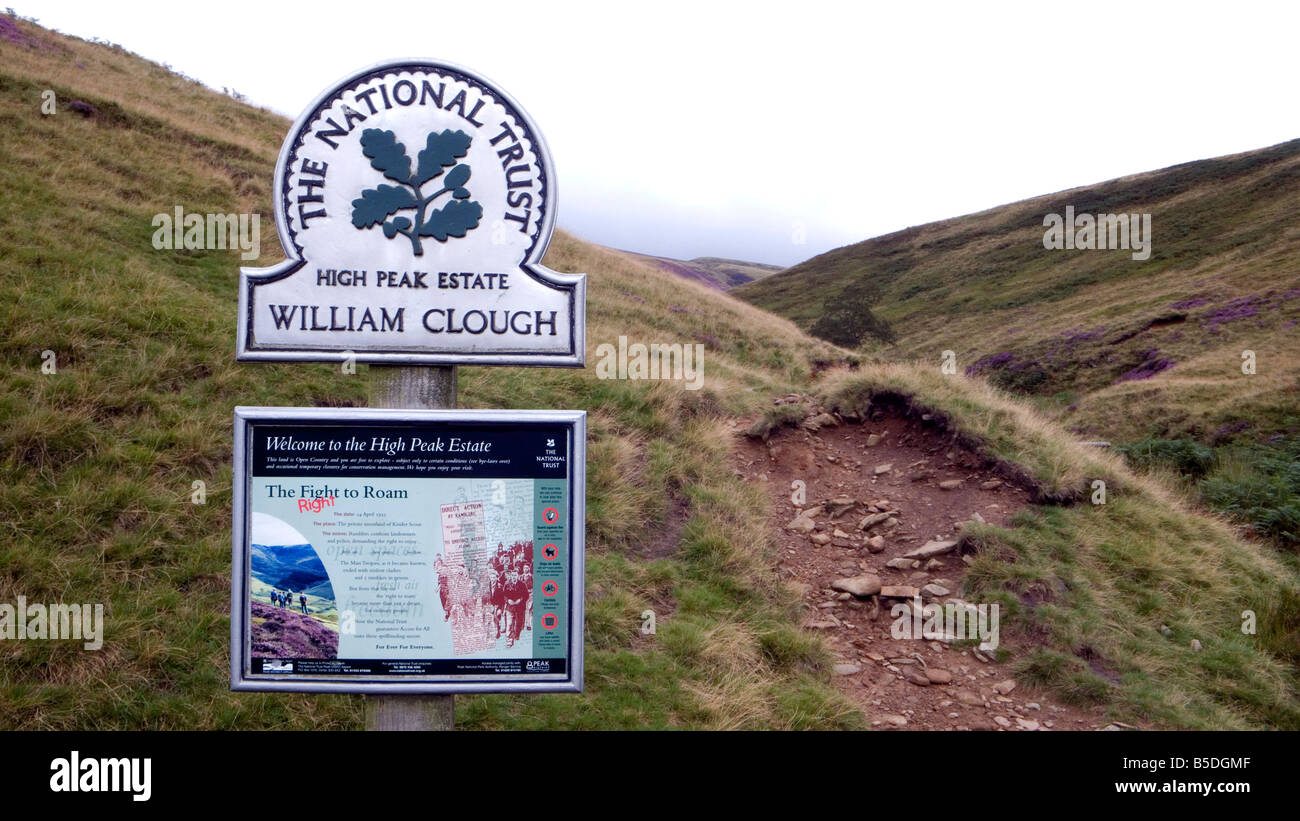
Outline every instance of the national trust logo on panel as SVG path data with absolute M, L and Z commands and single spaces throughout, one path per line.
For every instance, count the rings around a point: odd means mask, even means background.
M 553 231 L 555 178 L 548 151 L 534 123 L 502 90 L 463 68 L 428 60 L 401 60 L 370 67 L 337 84 L 312 103 L 289 132 L 276 167 L 276 225 L 288 260 L 274 267 L 241 271 L 239 359 L 333 361 L 346 353 L 363 362 L 419 364 L 524 364 L 582 366 L 585 347 L 585 276 L 553 272 L 539 264 Z

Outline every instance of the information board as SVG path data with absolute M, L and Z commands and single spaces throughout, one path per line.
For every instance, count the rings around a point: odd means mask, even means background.
M 404 410 L 240 407 L 235 410 L 232 606 L 232 689 L 247 690 L 438 693 L 521 691 L 579 692 L 582 687 L 585 412 L 569 411 Z

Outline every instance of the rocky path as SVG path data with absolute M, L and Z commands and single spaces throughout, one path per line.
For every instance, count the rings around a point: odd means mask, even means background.
M 969 557 L 958 556 L 960 531 L 972 519 L 1003 525 L 1030 500 L 1027 492 L 991 472 L 993 467 L 954 443 L 951 436 L 900 415 L 887 415 L 858 424 L 816 411 L 799 427 L 774 430 L 766 441 L 745 436 L 746 422 L 737 422 L 736 471 L 743 478 L 764 485 L 772 500 L 773 522 L 782 549 L 778 572 L 804 601 L 804 629 L 819 632 L 836 656 L 835 685 L 863 709 L 874 729 L 1046 731 L 1111 727 L 1100 710 L 1058 704 L 1047 694 L 1016 681 L 1008 663 L 1022 650 L 999 619 L 997 645 L 1009 659 L 1001 661 L 991 644 L 953 640 L 979 637 L 979 604 L 960 598 Z M 970 628 L 954 637 L 957 609 L 963 610 Z M 949 630 L 939 630 L 939 622 L 926 620 L 941 608 Z M 986 637 L 995 623 L 989 605 L 984 605 Z

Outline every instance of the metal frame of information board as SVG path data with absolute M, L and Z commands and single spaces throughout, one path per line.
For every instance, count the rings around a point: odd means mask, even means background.
M 337 692 L 371 694 L 438 694 L 498 692 L 582 692 L 583 684 L 586 412 L 549 410 L 434 410 L 280 407 L 240 407 L 235 408 L 232 531 L 231 637 L 231 689 L 239 691 Z M 251 673 L 251 603 L 249 585 L 251 554 L 250 546 L 253 430 L 259 423 L 290 424 L 336 423 L 341 425 L 375 423 L 487 425 L 505 428 L 564 426 L 568 431 L 567 500 L 568 598 L 567 660 L 565 673 L 478 675 L 450 680 L 446 677 L 336 674 L 315 677 Z

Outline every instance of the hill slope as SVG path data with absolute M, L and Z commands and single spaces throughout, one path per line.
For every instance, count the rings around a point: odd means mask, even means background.
M 328 628 L 315 618 L 288 608 L 275 607 L 255 600 L 251 606 L 251 653 L 253 658 L 289 658 L 332 659 L 338 656 L 339 635 L 337 631 Z
M 810 391 L 847 418 L 893 396 L 950 425 L 946 430 L 1044 488 L 1040 503 L 1014 527 L 982 529 L 966 595 L 1002 597 L 1020 628 L 1042 645 L 1010 660 L 1024 679 L 1163 726 L 1300 728 L 1295 671 L 1300 589 L 1294 570 L 1217 522 L 1182 508 L 1161 485 L 1073 445 L 1058 427 L 974 381 L 905 365 L 844 370 L 845 352 L 803 335 L 794 325 L 727 296 L 560 233 L 546 256 L 550 268 L 589 273 L 589 364 L 616 338 L 704 345 L 703 386 L 600 378 L 598 369 L 464 368 L 459 376 L 462 406 L 588 409 L 587 690 L 583 695 L 461 697 L 456 721 L 472 728 L 832 728 L 865 726 L 864 715 L 832 686 L 831 656 L 818 636 L 800 628 L 803 609 L 773 571 L 782 535 L 772 532 L 767 491 L 732 468 L 737 419 L 797 420 L 772 397 Z M 106 641 L 97 653 L 61 642 L 0 642 L 0 726 L 8 728 L 357 728 L 362 721 L 360 697 L 233 693 L 228 690 L 231 410 L 237 404 L 340 406 L 366 402 L 369 368 L 350 376 L 327 364 L 236 365 L 233 355 L 238 257 L 231 251 L 157 251 L 150 243 L 156 213 L 256 211 L 269 227 L 271 175 L 287 120 L 233 101 L 118 49 L 79 41 L 15 21 L 25 40 L 0 39 L 0 222 L 1 361 L 0 386 L 0 601 L 104 602 Z M 1079 503 L 1094 476 L 1107 480 L 1116 501 L 1103 509 Z M 1259 632 L 1247 638 L 1236 621 L 1244 608 L 1258 612 Z M 1082 658 L 1113 675 L 1102 687 L 1077 666 Z M 40 113 L 46 88 L 61 101 L 58 114 Z M 658 614 L 655 634 L 641 633 L 646 609 Z M 258 265 L 278 261 L 269 242 Z
M 270 191 L 275 158 L 290 122 L 220 95 L 119 49 L 60 36 L 21 21 L 10 21 L 23 38 L 0 40 L 0 222 L 0 286 L 5 324 L 0 336 L 0 510 L 8 527 L 0 546 L 0 600 L 104 602 L 107 640 L 98 654 L 59 642 L 0 642 L 0 726 L 35 728 L 148 728 L 360 727 L 360 697 L 235 694 L 227 689 L 232 408 L 237 404 L 341 406 L 366 403 L 369 368 L 347 376 L 334 365 L 236 365 L 233 346 L 239 259 L 235 252 L 154 250 L 152 217 L 179 207 L 198 213 L 260 212 L 264 238 L 273 237 Z M 844 355 L 801 334 L 791 324 L 706 288 L 558 234 L 545 261 L 554 269 L 589 272 L 589 362 L 600 344 L 618 339 L 702 344 L 703 387 L 689 391 L 683 383 L 604 380 L 587 370 L 465 368 L 459 373 L 462 406 L 584 409 L 589 413 L 588 691 L 584 697 L 461 699 L 464 726 L 637 727 L 836 727 L 859 720 L 826 684 L 825 654 L 799 634 L 784 593 L 764 569 L 763 534 L 744 527 L 756 497 L 726 469 L 724 419 L 760 407 L 770 395 L 808 385 L 812 373 Z M 651 606 L 664 614 L 657 643 L 642 647 L 640 614 Z M 269 240 L 257 265 L 278 262 L 280 250 Z M 57 114 L 41 114 L 44 90 L 56 93 Z M 195 481 L 206 483 L 204 504 L 192 503 Z M 788 648 L 778 659 L 763 654 L 767 644 Z
M 809 328 L 851 283 L 868 280 L 879 289 L 873 312 L 893 328 L 895 344 L 879 348 L 890 357 L 915 358 L 938 365 L 942 351 L 953 350 L 958 367 L 1014 390 L 1056 399 L 1061 418 L 1084 434 L 1124 440 L 1185 434 L 1204 436 L 1246 420 L 1257 435 L 1300 429 L 1294 408 L 1300 368 L 1300 228 L 1292 205 L 1300 195 L 1300 144 L 1299 140 L 1256 151 L 1191 163 L 1044 196 L 879 237 L 823 254 L 760 282 L 740 286 L 735 294 Z M 1044 248 L 1046 215 L 1065 215 L 1068 206 L 1077 214 L 1150 214 L 1152 237 L 1149 259 L 1134 259 L 1132 250 L 1060 250 Z M 1242 351 L 1254 350 L 1259 362 L 1255 375 L 1242 375 Z
M 687 261 L 632 252 L 624 252 L 636 259 L 689 280 L 700 282 L 716 289 L 726 291 L 737 286 L 765 278 L 784 269 L 780 266 L 714 257 L 700 257 Z

